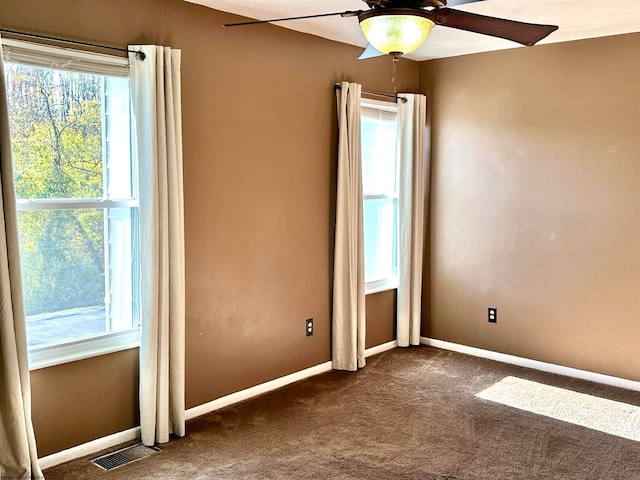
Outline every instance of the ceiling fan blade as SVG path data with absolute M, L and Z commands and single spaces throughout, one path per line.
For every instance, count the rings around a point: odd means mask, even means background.
M 452 6 L 475 2 L 483 0 L 362 0 L 371 8 L 405 8 L 422 9 L 430 7 L 437 8 L 442 8 L 446 6 Z
M 387 55 L 378 50 L 370 44 L 368 44 L 364 51 L 361 54 L 358 58 L 360 60 L 377 57 Z
M 553 25 L 544 25 L 527 23 L 481 15 L 471 13 L 447 8 L 433 10 L 435 22 L 439 25 L 506 39 L 528 46 L 532 46 L 559 28 Z
M 361 10 L 359 11 L 348 11 L 318 14 L 301 16 L 281 18 L 265 20 L 255 20 L 243 22 L 227 24 L 222 25 L 225 27 L 242 26 L 277 22 L 303 19 L 325 17 L 332 16 L 336 16 L 349 17 L 356 16 L 364 12 Z
M 455 6 L 471 3 L 473 3 L 479 1 L 484 1 L 482 0 L 446 0 L 446 6 L 450 7 Z

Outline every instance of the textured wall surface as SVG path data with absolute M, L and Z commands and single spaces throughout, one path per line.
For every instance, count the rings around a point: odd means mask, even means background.
M 638 58 L 640 35 L 636 34 L 431 61 L 421 65 L 421 89 L 429 94 L 433 111 L 433 166 L 431 200 L 429 283 L 424 300 L 425 313 L 422 333 L 435 338 L 635 380 L 640 380 L 638 341 L 640 337 L 640 177 L 640 65 Z M 487 323 L 487 306 L 498 306 L 498 324 Z

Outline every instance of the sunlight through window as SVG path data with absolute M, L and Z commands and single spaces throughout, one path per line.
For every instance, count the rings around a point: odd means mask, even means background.
M 499 382 L 476 395 L 477 397 L 522 410 L 578 425 L 594 430 L 636 441 L 640 441 L 640 407 L 576 392 L 515 377 L 507 377 Z

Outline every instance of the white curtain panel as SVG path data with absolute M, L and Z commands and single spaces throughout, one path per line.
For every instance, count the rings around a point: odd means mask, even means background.
M 142 51 L 146 57 L 143 61 L 135 54 L 130 54 L 132 100 L 135 119 L 139 175 L 141 278 L 140 413 L 142 442 L 146 445 L 168 442 L 170 434 L 185 436 L 185 290 L 184 225 L 181 106 L 180 51 L 158 46 L 129 46 L 131 50 Z
M 0 479 L 44 479 L 38 463 L 36 444 L 31 417 L 31 397 L 26 334 L 25 314 L 21 278 L 16 206 L 11 155 L 10 137 L 4 68 L 0 43 L 0 191 L 2 226 L 0 230 Z
M 425 203 L 428 192 L 428 176 L 427 156 L 425 150 L 426 120 L 426 97 L 418 94 L 400 94 L 407 102 L 400 100 L 398 104 L 398 124 L 399 180 L 398 237 L 398 269 L 399 281 L 397 295 L 397 340 L 399 346 L 420 345 L 420 338 L 424 232 L 425 218 Z
M 339 134 L 338 147 L 337 195 L 333 293 L 332 352 L 332 365 L 334 369 L 353 371 L 365 366 L 365 337 L 366 331 L 365 308 L 364 254 L 363 219 L 363 201 L 361 163 L 361 118 L 360 114 L 361 84 L 342 82 L 336 90 Z

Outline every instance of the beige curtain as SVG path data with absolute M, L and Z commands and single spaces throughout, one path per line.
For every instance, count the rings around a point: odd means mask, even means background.
M 16 206 L 12 165 L 5 79 L 0 43 L 0 195 L 2 223 L 3 227 L 0 231 L 0 479 L 40 479 L 44 478 L 40 469 L 31 417 L 31 398 L 26 335 L 24 304 L 21 279 Z
M 403 94 L 399 96 L 407 101 L 398 102 L 399 193 L 398 214 L 398 268 L 399 282 L 397 294 L 397 340 L 399 346 L 420 345 L 420 340 L 424 232 L 425 218 L 425 203 L 428 192 L 428 168 L 425 147 L 426 123 L 426 97 L 418 94 Z
M 139 173 L 141 274 L 140 414 L 142 442 L 146 445 L 168 442 L 170 434 L 185 436 L 185 348 L 184 344 L 185 324 L 184 221 L 182 155 L 180 51 L 158 46 L 129 46 L 130 49 L 143 52 L 146 58 L 142 61 L 137 54 L 130 54 L 132 100 L 135 119 Z
M 332 341 L 332 364 L 334 369 L 353 371 L 365 366 L 365 300 L 362 179 L 361 168 L 361 120 L 360 116 L 361 84 L 342 82 L 336 90 L 339 134 L 338 145 L 337 200 L 334 265 Z

